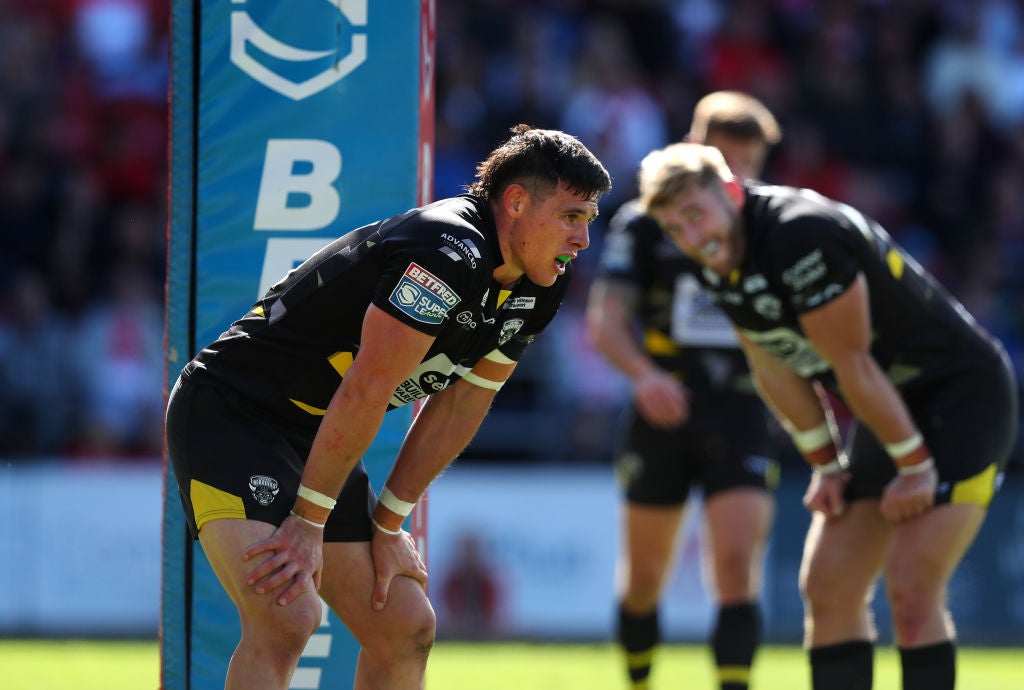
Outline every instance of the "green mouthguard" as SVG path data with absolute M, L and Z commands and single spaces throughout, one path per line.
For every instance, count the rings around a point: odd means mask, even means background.
M 568 263 L 571 259 L 572 258 L 568 255 L 561 255 L 556 257 L 560 262 L 564 263 Z

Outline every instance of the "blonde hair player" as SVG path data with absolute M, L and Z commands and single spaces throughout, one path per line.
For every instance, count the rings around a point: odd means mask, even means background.
M 902 664 L 904 690 L 954 690 L 956 634 L 946 600 L 948 581 L 980 528 L 1017 434 L 1018 390 L 1004 348 L 873 220 L 858 210 L 805 189 L 764 185 L 735 178 L 719 150 L 696 144 L 675 144 L 647 155 L 640 168 L 641 203 L 682 251 L 702 266 L 701 282 L 736 327 L 760 394 L 788 430 L 813 470 L 803 503 L 814 513 L 805 544 L 799 583 L 805 606 L 805 644 L 809 651 L 814 690 L 868 690 L 872 687 L 875 632 L 869 606 L 876 579 L 883 576 Z M 823 390 L 842 398 L 855 417 L 843 449 Z

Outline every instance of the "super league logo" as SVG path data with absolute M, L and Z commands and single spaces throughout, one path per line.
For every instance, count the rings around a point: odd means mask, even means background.
M 297 101 L 317 93 L 346 77 L 367 60 L 367 34 L 368 0 L 323 0 L 333 9 L 339 12 L 352 28 L 347 54 L 339 54 L 344 46 L 321 50 L 310 50 L 293 46 L 279 40 L 260 27 L 245 9 L 236 9 L 231 12 L 231 40 L 230 55 L 232 63 L 258 82 L 283 95 Z M 285 63 L 309 63 L 335 55 L 332 65 L 301 81 L 286 77 L 258 59 L 259 53 Z M 234 5 L 244 4 L 249 0 L 231 0 Z

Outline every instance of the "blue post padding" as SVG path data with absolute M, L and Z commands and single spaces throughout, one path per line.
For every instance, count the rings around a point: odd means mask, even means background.
M 169 387 L 190 357 L 251 307 L 267 285 L 335 236 L 370 221 L 403 211 L 423 201 L 419 159 L 424 138 L 421 96 L 422 26 L 431 2 L 277 0 L 174 0 L 172 8 L 171 182 L 167 308 L 167 379 Z M 228 661 L 240 635 L 236 611 L 213 574 L 199 546 L 188 537 L 173 475 L 165 470 L 164 549 L 161 623 L 162 687 L 166 690 L 222 689 Z M 292 688 L 350 688 L 358 646 L 332 613 L 318 634 L 329 635 L 329 655 L 302 657 Z M 389 413 L 364 463 L 378 491 L 412 420 L 412 406 Z

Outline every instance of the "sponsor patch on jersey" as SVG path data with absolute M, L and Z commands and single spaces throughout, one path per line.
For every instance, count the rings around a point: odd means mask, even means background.
M 798 291 L 803 289 L 825 276 L 827 270 L 821 249 L 816 249 L 802 257 L 791 267 L 784 271 L 782 277 L 784 283 L 790 286 L 793 290 Z
M 781 318 L 782 310 L 782 306 L 781 302 L 776 296 L 769 294 L 762 294 L 753 298 L 753 307 L 756 312 L 768 320 L 777 321 Z
M 767 280 L 763 274 L 756 274 L 744 278 L 742 283 L 743 291 L 747 293 L 753 293 L 765 290 L 768 286 Z
M 441 280 L 412 261 L 390 295 L 389 301 L 407 315 L 421 322 L 436 325 L 442 322 L 450 309 L 461 301 L 460 296 Z
M 503 305 L 503 309 L 510 310 L 529 310 L 535 308 L 536 297 L 530 296 L 521 296 L 506 300 Z
M 477 266 L 477 261 L 482 256 L 476 245 L 469 239 L 460 239 L 448 233 L 442 233 L 441 239 L 445 246 L 441 247 L 440 251 L 454 261 L 465 261 L 470 267 L 475 269 Z
M 790 329 L 782 327 L 761 332 L 743 329 L 744 334 L 763 349 L 783 362 L 785 366 L 803 378 L 807 378 L 824 372 L 830 369 L 828 362 L 821 357 L 805 337 Z
M 442 390 L 447 387 L 451 379 L 452 374 L 461 375 L 469 368 L 458 366 L 442 353 L 435 356 L 421 363 L 409 378 L 402 382 L 396 389 L 391 401 L 392 406 L 399 407 Z

